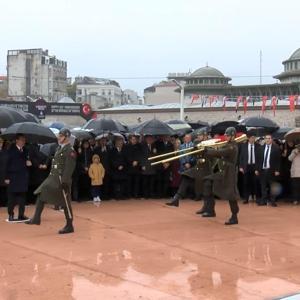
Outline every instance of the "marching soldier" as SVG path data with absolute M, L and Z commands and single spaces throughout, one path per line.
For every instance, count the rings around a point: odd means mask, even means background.
M 203 190 L 203 178 L 211 173 L 211 162 L 209 159 L 205 159 L 201 153 L 198 158 L 195 166 L 182 172 L 182 178 L 178 189 L 171 202 L 165 204 L 172 206 L 179 207 L 179 200 L 186 196 L 186 194 L 189 189 L 193 189 L 195 192 L 196 199 L 199 200 L 202 198 Z M 199 143 L 208 139 L 208 134 L 206 128 L 200 130 L 198 135 L 202 135 L 201 141 L 199 139 Z M 204 203 L 203 208 L 196 213 L 202 214 L 205 211 L 206 203 Z
M 32 219 L 24 223 L 32 225 L 33 224 L 40 225 L 41 221 L 41 216 L 45 202 L 63 207 L 66 220 L 66 224 L 63 229 L 59 230 L 59 234 L 64 234 L 74 232 L 73 221 L 73 215 L 70 198 L 72 180 L 72 176 L 76 163 L 76 153 L 70 143 L 70 139 L 71 133 L 69 129 L 64 128 L 60 130 L 58 137 L 58 142 L 59 146 L 54 156 L 52 163 L 50 174 L 34 193 L 38 195 L 37 200 L 35 213 Z
M 239 199 L 239 195 L 237 187 L 237 168 L 238 150 L 238 146 L 235 141 L 236 133 L 236 129 L 233 127 L 228 127 L 225 132 L 225 136 L 228 143 L 223 147 L 219 149 L 206 149 L 204 154 L 206 158 L 219 158 L 222 164 L 220 164 L 217 172 L 204 178 L 203 191 L 204 200 L 207 204 L 206 212 L 202 213 L 202 217 L 216 217 L 215 208 L 215 204 L 214 195 L 220 198 L 228 200 L 232 214 L 229 220 L 225 222 L 225 225 L 229 225 L 238 224 L 238 220 L 237 215 L 239 211 L 237 200 Z

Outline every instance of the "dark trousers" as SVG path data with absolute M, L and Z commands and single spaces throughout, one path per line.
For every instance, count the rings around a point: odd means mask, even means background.
M 205 179 L 203 185 L 203 199 L 205 203 L 205 211 L 212 214 L 215 213 L 215 201 L 213 193 L 213 181 L 208 179 Z M 232 215 L 236 217 L 239 211 L 239 209 L 237 201 L 232 199 L 227 199 L 229 200 L 229 204 Z
M 113 181 L 113 185 L 114 195 L 115 199 L 125 199 L 127 194 L 127 188 L 126 183 L 127 183 L 126 179 L 114 179 Z
M 292 188 L 293 199 L 294 201 L 298 201 L 299 203 L 300 199 L 300 177 L 293 177 L 295 178 L 291 178 Z
M 256 197 L 257 189 L 256 184 L 255 165 L 248 165 L 247 168 L 246 172 L 244 174 L 243 181 L 243 185 L 244 199 L 247 200 L 248 200 L 250 195 L 254 196 L 255 195 Z
M 181 179 L 179 187 L 177 191 L 177 194 L 182 198 L 186 197 L 189 191 L 193 190 L 195 185 L 195 180 L 191 178 L 186 176 L 182 176 Z
M 129 197 L 132 197 L 137 198 L 140 194 L 140 189 L 141 175 L 139 174 L 130 174 L 129 177 L 129 192 L 128 190 Z
M 157 195 L 156 196 L 160 198 L 165 198 L 169 196 L 170 178 L 170 172 L 169 168 L 167 169 L 163 169 L 163 168 L 159 170 L 158 171 L 156 175 L 156 183 L 155 183 Z
M 14 214 L 14 209 L 16 205 L 19 205 L 19 208 L 18 217 L 24 217 L 25 207 L 26 196 L 26 192 L 17 192 L 19 193 L 9 191 L 7 192 L 8 202 L 8 214 L 11 216 L 15 215 Z
M 5 186 L 0 186 L 0 207 L 5 206 L 7 206 L 7 191 L 6 193 L 7 187 Z
M 146 198 L 154 197 L 155 195 L 155 175 L 143 175 L 143 196 Z
M 260 202 L 262 204 L 267 204 L 268 202 L 273 203 L 275 203 L 275 195 L 272 195 L 271 189 L 274 182 L 274 176 L 270 169 L 266 169 L 262 170 L 260 175 L 261 189 L 261 194 L 262 194 Z
M 95 186 L 91 186 L 91 192 L 92 198 L 100 197 L 101 191 L 101 186 L 99 185 Z

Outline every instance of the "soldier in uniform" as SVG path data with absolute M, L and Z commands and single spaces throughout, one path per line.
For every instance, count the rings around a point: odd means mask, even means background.
M 214 195 L 220 198 L 228 200 L 232 214 L 229 220 L 225 222 L 225 225 L 229 225 L 238 224 L 238 220 L 237 215 L 239 211 L 238 203 L 239 195 L 237 185 L 237 168 L 238 150 L 238 146 L 235 141 L 236 133 L 236 129 L 233 127 L 228 127 L 225 132 L 225 136 L 228 143 L 223 147 L 219 149 L 206 149 L 204 153 L 205 158 L 219 158 L 221 163 L 218 168 L 217 172 L 204 178 L 203 187 L 203 193 L 204 199 L 207 203 L 206 212 L 202 213 L 202 217 L 216 217 L 215 208 L 215 204 Z
M 178 207 L 179 205 L 179 200 L 186 196 L 188 190 L 192 188 L 195 192 L 196 200 L 200 200 L 202 198 L 203 190 L 203 178 L 211 173 L 211 160 L 203 158 L 202 152 L 197 158 L 197 162 L 195 166 L 189 169 L 188 169 L 181 173 L 182 177 L 179 187 L 171 202 L 165 204 L 168 205 Z M 198 135 L 202 135 L 201 141 L 198 142 L 204 141 L 208 139 L 208 134 L 206 128 L 202 128 Z M 204 202 L 203 208 L 196 213 L 202 214 L 205 210 L 206 205 Z
M 51 204 L 63 206 L 66 220 L 66 224 L 63 229 L 59 230 L 59 234 L 64 234 L 74 232 L 73 221 L 73 214 L 71 205 L 70 196 L 72 181 L 72 176 L 76 163 L 76 153 L 70 143 L 70 139 L 71 133 L 69 129 L 64 128 L 60 130 L 58 137 L 58 142 L 59 146 L 54 156 L 52 163 L 50 174 L 34 193 L 37 194 L 37 200 L 35 213 L 32 219 L 26 222 L 26 224 L 33 224 L 40 225 L 41 221 L 41 216 L 45 202 Z

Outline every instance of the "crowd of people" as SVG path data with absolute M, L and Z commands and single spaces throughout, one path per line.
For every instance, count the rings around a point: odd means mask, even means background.
M 76 153 L 76 165 L 72 177 L 71 195 L 73 200 L 78 202 L 90 200 L 96 202 L 113 199 L 120 200 L 132 198 L 169 198 L 175 196 L 186 171 L 197 169 L 201 160 L 201 155 L 187 155 L 179 159 L 153 166 L 148 158 L 175 151 L 193 147 L 205 140 L 211 138 L 205 128 L 196 135 L 188 133 L 182 137 L 172 136 L 159 136 L 130 134 L 126 136 L 109 134 L 84 140 L 76 140 L 73 146 Z M 263 137 L 248 136 L 247 142 L 239 144 L 238 167 L 238 187 L 242 200 L 245 204 L 252 200 L 259 205 L 269 205 L 276 206 L 280 198 L 297 204 L 300 200 L 300 147 L 292 142 L 273 140 L 272 136 L 267 134 Z M 36 199 L 35 190 L 47 177 L 51 168 L 51 162 L 54 152 L 47 155 L 40 151 L 38 144 L 26 144 L 26 137 L 19 135 L 13 142 L 0 139 L 0 206 L 8 206 L 9 216 L 13 216 L 13 209 L 16 203 L 35 203 Z M 189 186 L 184 197 L 198 200 L 202 200 L 202 191 L 197 191 L 197 184 Z M 19 219 L 25 218 L 22 204 L 19 213 Z M 222 168 L 216 163 L 213 168 Z

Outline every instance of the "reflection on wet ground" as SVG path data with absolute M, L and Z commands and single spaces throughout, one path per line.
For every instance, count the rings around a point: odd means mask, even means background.
M 264 299 L 277 299 L 300 293 L 300 207 L 282 205 L 276 208 L 266 207 L 257 207 L 251 204 L 241 208 L 239 226 L 226 227 L 222 224 L 228 216 L 229 210 L 226 202 L 221 201 L 217 202 L 217 217 L 209 220 L 200 217 L 194 213 L 199 207 L 199 202 L 183 201 L 180 208 L 166 207 L 162 200 L 104 202 L 99 208 L 90 203 L 74 204 L 76 233 L 70 235 L 62 236 L 55 234 L 64 222 L 63 213 L 48 208 L 44 212 L 42 226 L 27 226 L 23 224 L 10 224 L 5 222 L 6 214 L 5 208 L 0 209 L 0 300 L 21 299 L 89 299 L 137 299 L 141 300 L 148 299 L 170 300 L 175 299 L 257 300 Z M 26 214 L 31 215 L 34 207 L 29 207 Z

